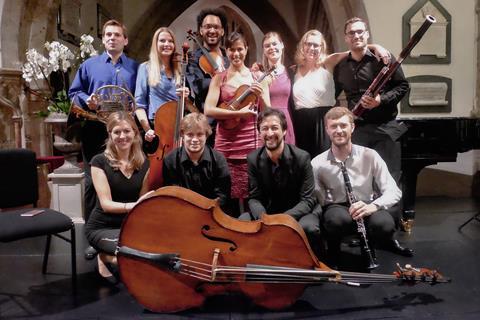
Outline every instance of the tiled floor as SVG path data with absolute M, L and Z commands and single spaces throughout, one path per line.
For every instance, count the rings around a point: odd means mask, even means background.
M 222 296 L 209 299 L 203 307 L 171 315 L 149 313 L 133 299 L 123 285 L 111 286 L 100 281 L 93 270 L 93 261 L 84 261 L 82 252 L 86 245 L 82 225 L 78 225 L 78 292 L 75 297 L 71 295 L 70 268 L 68 248 L 56 240 L 47 275 L 41 273 L 43 239 L 30 239 L 0 245 L 0 319 L 21 319 L 25 318 L 46 319 L 181 319 L 185 318 L 206 319 L 416 319 L 480 319 L 480 222 L 474 220 L 460 232 L 456 228 L 475 213 L 477 205 L 470 199 L 428 198 L 418 198 L 417 203 L 417 214 L 412 234 L 398 233 L 398 240 L 415 249 L 415 256 L 411 258 L 400 257 L 385 251 L 377 250 L 380 266 L 375 273 L 392 273 L 395 263 L 436 268 L 453 280 L 450 284 L 405 286 L 392 284 L 374 285 L 367 288 L 359 288 L 330 284 L 308 287 L 300 299 L 291 307 L 285 310 L 273 312 L 255 306 L 240 296 Z M 342 260 L 357 259 L 356 248 L 345 253 Z

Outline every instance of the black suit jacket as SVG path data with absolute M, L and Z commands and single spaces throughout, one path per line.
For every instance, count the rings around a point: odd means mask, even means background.
M 317 202 L 314 193 L 314 182 L 310 156 L 307 152 L 289 144 L 285 144 L 284 150 L 281 157 L 277 168 L 267 155 L 266 148 L 262 147 L 250 153 L 247 158 L 248 164 L 249 190 L 249 205 L 251 213 L 255 219 L 258 219 L 262 213 L 270 214 L 281 213 L 286 213 L 298 220 L 303 216 L 312 212 Z M 279 170 L 275 175 L 274 170 Z

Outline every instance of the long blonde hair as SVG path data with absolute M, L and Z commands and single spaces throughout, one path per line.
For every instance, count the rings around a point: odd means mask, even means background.
M 269 38 L 276 37 L 280 43 L 281 42 L 284 46 L 284 50 L 283 48 L 282 54 L 280 60 L 280 62 L 283 66 L 284 62 L 284 59 L 285 45 L 281 37 L 278 32 L 270 31 L 272 32 L 267 32 L 264 36 L 262 40 L 262 48 L 265 41 Z M 264 48 L 263 50 L 262 63 L 265 69 L 265 70 L 269 70 L 272 66 L 270 66 L 269 62 L 267 57 L 266 56 Z
M 327 50 L 325 38 L 321 32 L 315 29 L 313 29 L 308 31 L 303 35 L 301 39 L 297 45 L 295 56 L 295 61 L 298 66 L 304 65 L 306 59 L 305 57 L 304 46 L 309 36 L 320 36 L 321 39 L 320 44 L 321 48 L 320 49 L 320 53 L 316 62 L 315 63 L 316 68 L 320 67 L 323 63 L 327 56 Z
M 112 113 L 108 118 L 106 126 L 109 136 L 106 142 L 106 148 L 104 153 L 111 167 L 115 169 L 119 169 L 120 165 L 120 161 L 118 153 L 113 141 L 111 137 L 111 133 L 114 127 L 118 125 L 122 121 L 126 121 L 132 128 L 135 134 L 129 154 L 129 164 L 127 165 L 127 169 L 140 170 L 146 158 L 142 150 L 142 141 L 139 132 L 138 128 L 132 116 L 128 112 L 122 111 Z
M 176 42 L 174 34 L 172 30 L 166 27 L 159 27 L 155 32 L 152 41 L 149 56 L 149 61 L 147 62 L 148 80 L 148 84 L 152 87 L 157 86 L 161 81 L 161 72 L 164 67 L 163 63 L 159 56 L 157 48 L 157 44 L 160 33 L 165 32 L 169 33 L 174 43 L 174 48 L 172 56 L 170 58 L 170 67 L 173 73 L 176 83 L 180 83 L 180 66 L 178 62 L 174 62 L 173 58 L 174 58 L 176 50 Z

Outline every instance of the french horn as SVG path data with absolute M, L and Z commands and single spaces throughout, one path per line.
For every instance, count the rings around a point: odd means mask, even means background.
M 97 109 L 94 111 L 88 111 L 77 105 L 74 98 L 70 110 L 70 114 L 74 115 L 75 117 L 93 121 L 99 121 L 105 124 L 110 114 L 120 111 L 125 111 L 131 113 L 136 109 L 135 99 L 131 92 L 124 88 L 117 85 L 104 85 L 97 89 L 91 97 L 97 101 Z

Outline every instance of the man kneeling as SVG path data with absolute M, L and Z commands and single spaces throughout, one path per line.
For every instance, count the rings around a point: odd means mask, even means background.
M 410 249 L 401 247 L 394 239 L 395 225 L 394 219 L 387 209 L 396 204 L 400 200 L 402 193 L 389 171 L 385 162 L 374 149 L 352 144 L 351 137 L 355 127 L 353 114 L 345 107 L 335 107 L 328 111 L 324 118 L 326 131 L 331 141 L 331 149 L 324 152 L 312 160 L 316 192 L 324 211 L 322 221 L 326 234 L 328 245 L 328 256 L 332 265 L 337 265 L 341 239 L 345 236 L 357 232 L 359 220 L 364 219 L 369 242 L 378 244 L 383 243 L 389 250 L 400 251 L 403 255 L 410 256 L 414 253 Z
M 319 216 L 321 208 L 317 203 L 314 193 L 314 182 L 309 153 L 283 141 L 287 131 L 287 124 L 285 116 L 280 110 L 268 108 L 259 114 L 257 127 L 264 146 L 250 153 L 247 158 L 248 166 L 249 190 L 249 199 L 248 203 L 250 212 L 244 213 L 238 218 L 242 220 L 258 220 L 262 214 L 286 213 L 296 219 L 303 228 L 314 251 L 320 241 Z
M 231 180 L 226 160 L 223 155 L 210 147 L 206 145 L 206 141 L 212 130 L 205 115 L 198 113 L 190 113 L 183 118 L 180 123 L 180 133 L 183 142 L 183 146 L 172 151 L 165 157 L 163 165 L 163 177 L 165 186 L 174 185 L 183 187 L 196 192 L 208 198 L 214 199 L 218 199 L 220 206 L 224 209 L 230 197 Z

